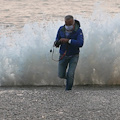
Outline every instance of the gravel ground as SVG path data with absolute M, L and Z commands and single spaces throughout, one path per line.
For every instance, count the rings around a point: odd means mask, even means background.
M 65 87 L 63 86 L 40 86 L 38 87 L 0 87 L 0 120 L 120 120 L 120 87 L 118 86 L 88 86 L 74 86 L 72 90 L 70 91 L 64 91 Z

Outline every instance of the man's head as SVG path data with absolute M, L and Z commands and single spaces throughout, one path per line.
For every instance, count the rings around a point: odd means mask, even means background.
M 74 19 L 72 15 L 69 15 L 65 16 L 65 28 L 68 30 L 72 30 L 74 27 Z

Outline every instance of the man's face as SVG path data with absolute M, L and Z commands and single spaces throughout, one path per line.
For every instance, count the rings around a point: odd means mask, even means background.
M 66 26 L 70 26 L 73 25 L 73 19 L 68 19 L 70 20 L 65 20 L 65 24 Z

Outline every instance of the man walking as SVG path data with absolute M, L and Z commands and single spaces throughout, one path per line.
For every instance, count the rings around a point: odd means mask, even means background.
M 56 40 L 54 43 L 55 46 L 57 47 L 61 46 L 60 47 L 59 53 L 60 52 L 58 68 L 58 76 L 61 78 L 66 79 L 66 90 L 72 90 L 72 86 L 73 86 L 75 70 L 78 62 L 79 56 L 79 50 L 80 52 L 79 48 L 83 46 L 84 40 L 83 33 L 81 29 L 80 28 L 80 22 L 78 20 L 74 20 L 73 16 L 69 15 L 65 16 L 65 25 L 61 26 L 58 31 L 57 33 Z M 68 71 L 67 69 L 68 67 Z

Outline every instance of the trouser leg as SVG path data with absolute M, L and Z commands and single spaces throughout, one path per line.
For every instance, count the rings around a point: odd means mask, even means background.
M 66 86 L 66 90 L 71 90 L 73 85 L 74 79 L 75 70 L 78 62 L 79 56 L 80 55 L 76 55 L 72 57 L 69 62 L 69 66 L 67 74 Z
M 63 59 L 59 61 L 58 68 L 58 77 L 65 79 L 66 79 L 66 71 L 68 64 L 68 60 L 64 57 Z

